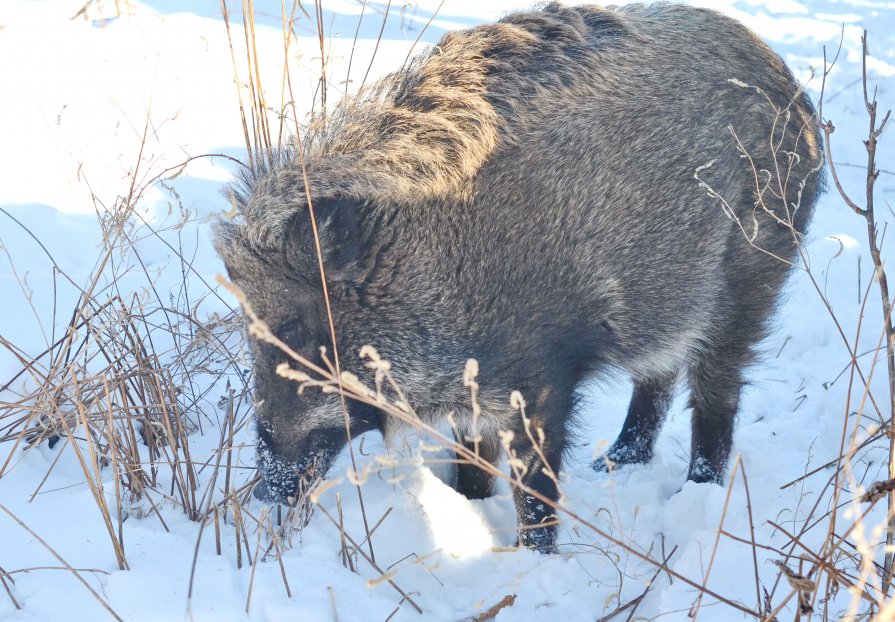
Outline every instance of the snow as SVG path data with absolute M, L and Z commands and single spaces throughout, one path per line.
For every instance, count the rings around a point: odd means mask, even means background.
M 84 0 L 0 3 L 0 52 L 4 88 L 0 103 L 0 244 L 0 335 L 33 357 L 63 335 L 79 290 L 53 269 L 48 253 L 78 287 L 85 287 L 103 252 L 98 217 L 129 193 L 134 176 L 140 186 L 200 153 L 220 156 L 193 160 L 166 187 L 155 183 L 140 198 L 139 213 L 147 222 L 129 231 L 145 267 L 128 257 L 113 257 L 123 294 L 130 288 L 151 307 L 150 281 L 163 301 L 181 299 L 184 269 L 201 320 L 236 305 L 229 293 L 206 294 L 222 267 L 210 247 L 206 216 L 229 208 L 219 191 L 235 167 L 225 156 L 245 156 L 232 60 L 218 1 L 93 2 L 86 17 L 72 18 Z M 200 525 L 159 495 L 161 518 L 133 507 L 122 529 L 129 570 L 119 571 L 110 539 L 71 446 L 17 448 L 0 480 L 0 502 L 57 551 L 125 620 L 386 620 L 456 620 L 480 614 L 512 593 L 516 598 L 495 620 L 594 620 L 643 593 L 656 569 L 568 518 L 560 529 L 560 555 L 511 550 L 516 520 L 506 484 L 492 500 L 468 501 L 440 481 L 450 476 L 436 452 L 422 451 L 432 468 L 421 466 L 419 451 L 375 461 L 386 450 L 380 438 L 371 435 L 354 445 L 361 464 L 373 464 L 362 489 L 370 523 L 386 516 L 372 537 L 377 563 L 425 612 L 421 617 L 361 558 L 356 575 L 341 564 L 339 533 L 319 511 L 282 556 L 293 597 L 287 597 L 276 559 L 237 568 L 233 521 L 222 524 L 221 556 L 208 526 L 199 542 L 192 597 L 187 594 Z M 751 547 L 727 537 L 716 540 L 718 527 L 748 541 L 750 520 L 743 475 L 747 476 L 757 541 L 788 551 L 790 542 L 781 530 L 798 533 L 819 501 L 822 514 L 831 508 L 830 467 L 781 489 L 838 456 L 843 430 L 866 439 L 879 420 L 864 399 L 859 381 L 849 392 L 849 352 L 809 277 L 796 271 L 742 403 L 734 447 L 741 470 L 731 471 L 732 489 L 686 482 L 690 418 L 678 394 L 651 463 L 601 475 L 588 466 L 620 429 L 631 388 L 623 382 L 587 386 L 580 443 L 564 467 L 564 501 L 580 518 L 656 559 L 671 555 L 669 568 L 745 606 L 756 609 L 755 573 L 770 593 L 779 571 L 771 562 L 784 556 L 760 549 L 755 567 Z M 866 122 L 860 88 L 860 34 L 870 30 L 869 72 L 884 109 L 895 106 L 895 2 L 873 0 L 696 0 L 745 22 L 782 55 L 815 98 L 819 92 L 824 44 L 831 57 L 843 36 L 843 52 L 831 74 L 824 114 L 834 121 L 833 154 L 842 181 L 850 195 L 863 200 Z M 819 205 L 806 246 L 814 274 L 866 375 L 883 326 L 876 288 L 862 311 L 861 296 L 874 277 L 863 223 L 830 189 Z M 19 611 L 0 589 L 0 620 L 100 620 L 109 614 L 69 571 L 37 569 L 61 564 L 6 514 L 0 513 L 0 568 L 12 574 Z M 400 65 L 438 0 L 393 4 L 369 79 Z M 324 11 L 333 99 L 343 88 L 360 2 L 327 0 Z M 279 107 L 283 56 L 279 1 L 257 1 L 257 44 L 268 101 Z M 447 0 L 419 44 L 434 43 L 445 31 L 491 20 L 530 3 L 516 0 Z M 662 573 L 637 610 L 637 616 L 682 620 L 699 595 L 689 584 Z M 851 500 L 874 481 L 886 478 L 887 445 L 881 440 L 857 453 L 852 483 L 841 497 L 840 528 L 864 510 Z M 320 56 L 312 20 L 301 19 L 302 35 L 293 49 L 299 115 L 310 110 Z M 215 405 L 227 387 L 216 383 L 204 400 L 203 429 L 190 436 L 195 461 L 214 461 L 223 411 Z M 895 141 L 891 127 L 879 143 L 878 214 L 891 223 L 895 192 Z M 355 89 L 373 53 L 386 2 L 368 2 L 354 56 L 351 87 Z M 336 517 L 339 496 L 348 534 L 363 534 L 356 490 L 347 479 L 322 495 L 321 505 Z M 250 476 L 255 457 L 250 433 L 242 429 L 234 453 L 241 484 Z M 700 619 L 724 622 L 749 618 L 706 594 Z M 851 541 L 878 544 L 883 511 L 881 503 Z M 0 347 L 0 387 L 22 367 L 14 355 Z M 887 402 L 883 360 L 874 367 L 873 394 L 879 404 Z M 852 598 L 844 588 L 829 605 L 834 620 L 847 611 Z M 0 399 L 13 402 L 32 382 L 25 374 Z M 815 551 L 824 538 L 825 522 L 802 537 Z M 165 243 L 192 257 L 190 274 Z M 344 475 L 350 463 L 343 453 L 331 473 Z M 114 481 L 103 479 L 106 499 L 114 501 Z M 252 499 L 245 508 L 258 517 L 265 506 Z M 249 529 L 249 552 L 254 562 L 257 535 Z M 786 605 L 780 619 L 794 617 L 795 601 Z M 0 444 L 0 468 L 13 447 Z M 778 605 L 790 588 L 780 586 L 773 599 Z M 176 229 L 183 209 L 191 222 Z M 882 254 L 892 252 L 886 235 Z M 199 475 L 207 487 L 210 469 Z M 97 288 L 111 285 L 108 273 Z

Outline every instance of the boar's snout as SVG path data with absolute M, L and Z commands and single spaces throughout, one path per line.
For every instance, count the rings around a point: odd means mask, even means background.
M 253 495 L 261 501 L 291 505 L 305 501 L 308 493 L 315 486 L 317 482 L 325 477 L 336 455 L 344 443 L 344 433 L 337 429 L 316 431 L 287 450 L 276 445 L 271 437 L 259 426 L 257 443 L 260 480 L 253 490 Z
M 260 481 L 256 484 L 253 493 L 256 498 L 265 502 L 287 504 L 293 504 L 300 493 L 300 479 L 298 465 L 289 463 L 273 455 L 264 455 L 259 449 L 259 457 L 258 461 L 260 477 Z
M 292 505 L 304 500 L 308 492 L 313 488 L 317 481 L 325 476 L 332 458 L 327 451 L 318 450 L 305 455 L 304 459 L 297 462 L 286 461 L 276 456 L 259 456 L 259 464 L 260 480 L 255 486 L 253 493 L 256 498 L 265 502 Z

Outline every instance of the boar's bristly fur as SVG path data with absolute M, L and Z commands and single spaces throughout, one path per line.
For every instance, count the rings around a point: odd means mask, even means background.
M 215 242 L 231 277 L 281 339 L 311 360 L 331 342 L 307 200 L 313 201 L 343 367 L 365 378 L 356 354 L 365 343 L 375 345 L 420 416 L 435 424 L 453 413 L 466 443 L 472 435 L 469 392 L 460 381 L 467 358 L 479 361 L 481 455 L 490 462 L 499 459 L 498 429 L 515 432 L 511 447 L 526 467 L 524 484 L 553 500 L 560 498 L 556 482 L 543 467 L 558 473 L 574 427 L 575 389 L 586 376 L 623 370 L 636 384 L 622 433 L 594 468 L 648 461 L 678 378 L 687 378 L 692 412 L 691 481 L 723 481 L 745 367 L 753 361 L 753 347 L 762 338 L 821 187 L 821 143 L 813 107 L 780 58 L 745 27 L 712 11 L 668 4 L 606 8 L 550 4 L 535 11 L 511 14 L 499 22 L 449 34 L 409 65 L 343 101 L 325 122 L 316 124 L 301 140 L 306 171 L 295 154 L 280 154 L 232 187 L 238 217 L 217 223 Z M 343 412 L 337 397 L 310 390 L 297 397 L 295 383 L 278 377 L 273 369 L 287 357 L 275 348 L 253 340 L 261 495 L 275 500 L 293 497 L 301 482 L 324 473 L 346 441 Z M 530 495 L 516 494 L 521 543 L 549 551 L 556 541 L 551 509 Z M 373 408 L 349 403 L 350 432 L 387 431 L 394 423 Z M 493 482 L 481 470 L 460 464 L 456 488 L 471 498 L 490 495 Z M 533 423 L 545 433 L 543 452 L 534 451 L 507 396 L 520 390 Z

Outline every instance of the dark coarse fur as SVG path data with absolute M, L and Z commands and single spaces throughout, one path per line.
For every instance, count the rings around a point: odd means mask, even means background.
M 498 459 L 497 429 L 515 431 L 513 448 L 528 467 L 524 483 L 554 500 L 560 494 L 525 437 L 507 396 L 518 389 L 528 401 L 528 413 L 546 434 L 545 457 L 557 473 L 572 430 L 575 388 L 587 375 L 619 369 L 634 377 L 635 390 L 620 438 L 594 467 L 648 461 L 677 378 L 688 377 L 693 432 L 689 479 L 720 482 L 724 476 L 745 368 L 764 330 L 795 253 L 794 232 L 803 232 L 819 192 L 821 156 L 814 109 L 780 58 L 742 25 L 711 11 L 667 4 L 615 8 L 565 7 L 555 4 L 451 35 L 412 64 L 342 103 L 324 126 L 303 137 L 308 187 L 317 217 L 343 365 L 358 373 L 355 355 L 368 342 L 393 364 L 393 373 L 420 414 L 434 423 L 456 411 L 469 434 L 469 394 L 459 381 L 467 358 L 480 362 L 482 454 L 488 460 Z M 233 281 L 244 290 L 255 309 L 292 348 L 312 358 L 330 342 L 301 165 L 296 157 L 287 157 L 255 171 L 234 191 L 240 217 L 218 224 L 215 242 Z M 295 493 L 297 482 L 324 472 L 346 441 L 338 399 L 315 391 L 296 398 L 295 385 L 272 372 L 285 355 L 254 341 L 261 494 L 280 501 Z M 457 488 L 471 498 L 490 495 L 493 481 L 475 468 L 459 466 Z M 539 524 L 552 511 L 527 494 L 516 495 L 520 525 Z M 349 405 L 353 434 L 392 425 L 372 409 Z M 520 530 L 522 543 L 552 550 L 555 526 Z

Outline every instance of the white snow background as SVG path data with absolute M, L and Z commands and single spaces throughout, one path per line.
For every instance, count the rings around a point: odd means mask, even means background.
M 642 602 L 612 619 L 686 619 L 700 592 L 566 519 L 561 527 L 559 555 L 510 550 L 516 519 L 508 496 L 469 502 L 413 461 L 369 477 L 362 491 L 370 524 L 385 516 L 372 538 L 377 563 L 422 610 L 420 615 L 365 561 L 355 555 L 357 574 L 342 565 L 340 533 L 317 511 L 302 533 L 293 533 L 281 557 L 292 596 L 288 597 L 277 558 L 256 559 L 256 531 L 251 523 L 238 562 L 233 514 L 221 519 L 221 554 L 216 553 L 212 525 L 203 529 L 183 513 L 163 468 L 151 502 L 121 509 L 120 535 L 129 569 L 120 571 L 106 526 L 70 442 L 42 443 L 26 451 L 14 439 L 0 442 L 0 503 L 56 551 L 97 596 L 7 513 L 0 513 L 0 577 L 0 620 L 98 620 L 112 617 L 100 598 L 123 620 L 473 620 L 510 595 L 516 598 L 492 619 L 595 621 L 642 594 L 653 583 Z M 193 159 L 182 172 L 177 165 L 202 153 L 246 156 L 231 54 L 219 3 L 212 0 L 89 2 L 82 0 L 3 0 L 0 11 L 0 345 L 0 373 L 0 389 L 33 358 L 64 336 L 81 287 L 86 288 L 103 253 L 104 234 L 97 217 L 137 185 L 181 174 L 145 188 L 130 227 L 131 253 L 116 252 L 98 280 L 97 291 L 138 300 L 157 316 L 161 306 L 187 308 L 200 323 L 225 316 L 237 302 L 213 280 L 224 269 L 211 248 L 207 217 L 230 207 L 220 191 L 236 167 L 224 157 Z M 806 245 L 815 278 L 831 304 L 829 311 L 804 271 L 795 272 L 741 405 L 734 447 L 749 479 L 750 512 L 740 471 L 731 489 L 685 482 L 690 421 L 682 395 L 676 400 L 652 461 L 607 475 L 592 472 L 590 462 L 618 434 L 631 388 L 620 380 L 586 387 L 579 442 L 563 470 L 564 502 L 585 519 L 658 560 L 672 553 L 669 568 L 750 609 L 783 604 L 780 620 L 796 619 L 797 604 L 774 559 L 806 574 L 826 535 L 833 498 L 828 463 L 839 455 L 843 429 L 857 429 L 858 442 L 872 434 L 881 421 L 869 404 L 858 414 L 864 388 L 856 381 L 848 405 L 850 356 L 830 311 L 851 343 L 864 317 L 857 345 L 862 370 L 869 373 L 883 325 L 876 286 L 862 311 L 861 297 L 873 277 L 864 221 L 847 208 L 831 186 L 818 206 Z M 895 2 L 880 0 L 700 0 L 748 25 L 781 54 L 815 99 L 819 93 L 824 45 L 831 57 L 844 34 L 842 52 L 829 78 L 824 116 L 834 122 L 833 152 L 844 187 L 863 205 L 867 125 L 861 90 L 861 31 L 870 30 L 869 76 L 884 110 L 895 106 Z M 202 361 L 209 371 L 188 378 L 170 346 L 155 344 L 178 381 L 187 383 L 182 404 L 191 428 L 190 449 L 203 488 L 209 486 L 214 465 L 226 408 L 227 380 L 239 388 L 243 376 L 218 357 Z M 368 3 L 353 55 L 351 90 L 370 65 L 370 80 L 400 66 L 439 1 Z M 853 502 L 871 482 L 887 479 L 888 442 L 883 438 L 858 452 L 840 499 L 838 536 L 849 536 L 836 557 L 856 583 L 862 550 L 881 563 L 885 502 L 880 502 L 855 531 L 844 534 L 862 508 Z M 330 102 L 339 99 L 362 3 L 350 0 L 323 1 Z M 267 99 L 279 108 L 283 53 L 280 1 L 255 1 L 257 47 Z M 311 108 L 321 67 L 315 20 L 300 15 L 290 56 L 296 105 L 302 115 Z M 446 0 L 417 47 L 434 43 L 446 31 L 492 20 L 530 3 L 516 0 Z M 881 232 L 895 220 L 895 134 L 891 127 L 879 142 L 876 203 Z M 360 541 L 363 532 L 356 492 L 347 480 L 321 496 L 321 505 L 336 516 L 339 495 L 347 532 Z M 812 619 L 835 619 L 868 607 L 843 587 L 835 593 L 821 586 Z M 31 374 L 23 374 L 0 394 L 0 437 L 19 431 L 5 414 L 34 387 Z M 251 427 L 241 426 L 232 453 L 236 487 L 254 476 Z M 709 621 L 753 619 L 748 615 L 705 595 L 696 618 Z M 385 450 L 381 440 L 369 434 L 357 451 L 362 464 Z M 888 402 L 882 357 L 871 384 L 877 404 Z M 108 467 L 100 483 L 116 521 L 115 484 Z M 233 42 L 243 41 L 242 15 L 234 6 Z M 250 499 L 245 510 L 258 517 L 264 505 Z M 344 474 L 349 464 L 343 455 L 331 473 Z M 376 41 L 386 9 L 390 11 L 378 49 Z M 892 253 L 889 231 L 882 245 L 884 259 Z M 237 64 L 245 75 L 244 51 L 237 45 Z M 750 515 L 761 547 L 752 549 Z M 239 339 L 230 336 L 227 346 L 239 353 Z M 802 535 L 796 547 L 785 532 Z M 191 599 L 187 592 L 196 553 Z

